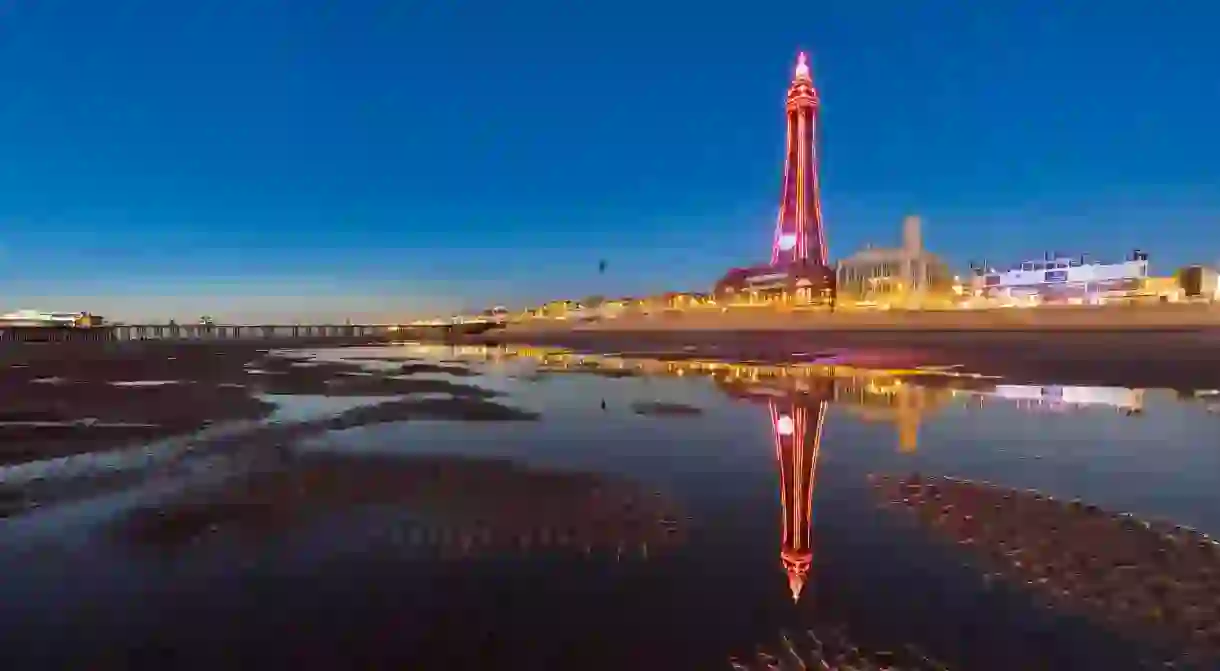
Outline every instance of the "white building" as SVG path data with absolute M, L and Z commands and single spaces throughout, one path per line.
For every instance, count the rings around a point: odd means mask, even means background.
M 973 294 L 1003 301 L 1048 302 L 1058 301 L 1075 302 L 1098 302 L 1114 296 L 1132 295 L 1142 290 L 1149 277 L 1147 255 L 1136 249 L 1128 260 L 1110 263 L 1089 261 L 1084 257 L 1070 257 L 1048 254 L 1044 259 L 1025 261 L 1005 271 L 990 269 L 977 270 L 972 282 Z
M 90 316 L 84 312 L 52 312 L 28 309 L 22 309 L 0 315 L 0 324 L 10 326 L 74 326 L 80 323 L 82 319 L 86 319 Z

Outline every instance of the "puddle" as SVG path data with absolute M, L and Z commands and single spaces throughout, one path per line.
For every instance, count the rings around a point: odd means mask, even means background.
M 189 384 L 189 382 L 181 380 L 134 380 L 130 381 L 113 381 L 106 383 L 112 386 L 123 387 L 155 387 L 184 384 Z
M 356 408 L 375 405 L 388 401 L 405 399 L 405 396 L 351 396 L 337 397 L 321 395 L 302 395 L 264 394 L 257 397 L 261 399 L 276 404 L 277 408 L 267 420 L 274 423 L 302 422 L 329 417 Z

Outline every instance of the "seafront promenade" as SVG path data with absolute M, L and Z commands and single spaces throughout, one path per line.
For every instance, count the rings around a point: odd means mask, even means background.
M 822 310 L 782 310 L 766 307 L 670 310 L 645 315 L 627 314 L 610 319 L 580 322 L 567 320 L 535 319 L 511 324 L 508 330 L 515 334 L 537 333 L 639 331 L 780 331 L 922 331 L 994 331 L 1023 330 L 1035 331 L 1084 330 L 1115 331 L 1144 330 L 1148 331 L 1220 327 L 1220 304 L 1153 304 L 1133 306 L 1056 306 L 978 310 L 840 310 L 833 312 Z

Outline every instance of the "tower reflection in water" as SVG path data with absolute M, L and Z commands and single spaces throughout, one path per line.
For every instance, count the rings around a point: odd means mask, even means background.
M 812 541 L 812 509 L 817 467 L 827 406 L 826 400 L 800 402 L 794 397 L 791 401 L 769 400 L 770 412 L 780 479 L 782 514 L 781 560 L 788 577 L 789 586 L 794 602 L 799 599 L 807 581 L 813 558 Z
M 768 407 L 777 464 L 781 509 L 780 560 L 786 574 L 793 601 L 799 601 L 808 581 L 814 558 L 813 537 L 813 502 L 816 486 L 817 468 L 829 402 L 836 397 L 836 380 L 832 378 L 805 378 L 799 391 L 778 389 L 770 384 L 760 384 L 739 379 L 722 377 L 716 379 L 717 386 L 726 394 L 737 399 L 763 404 Z

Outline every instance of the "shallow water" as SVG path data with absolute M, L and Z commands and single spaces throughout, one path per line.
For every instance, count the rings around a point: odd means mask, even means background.
M 842 626 L 859 645 L 890 650 L 910 644 L 956 669 L 1139 668 L 1138 659 L 1185 652 L 1182 641 L 1129 630 L 1040 596 L 1037 586 L 990 574 L 969 549 L 944 540 L 907 514 L 883 507 L 869 475 L 945 475 L 1049 495 L 1220 534 L 1220 416 L 1208 413 L 1205 399 L 1184 400 L 1168 391 L 1004 386 L 1001 381 L 961 377 L 924 378 L 807 366 L 798 369 L 574 357 L 542 351 L 404 346 L 318 352 L 318 362 L 378 356 L 473 367 L 476 376 L 432 376 L 501 392 L 498 403 L 541 413 L 539 421 L 481 422 L 410 420 L 305 436 L 297 444 L 208 454 L 136 481 L 126 477 L 0 520 L 0 658 L 7 668 L 253 668 L 290 665 L 317 668 L 721 669 L 778 640 L 780 632 Z M 306 421 L 386 398 L 278 398 L 277 423 Z M 39 479 L 42 489 L 71 488 L 75 471 L 59 471 L 64 483 Z M 642 403 L 685 408 L 690 412 L 641 414 Z

